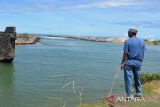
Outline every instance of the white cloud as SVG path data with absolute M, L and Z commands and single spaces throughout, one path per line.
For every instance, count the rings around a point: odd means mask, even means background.
M 56 3 L 52 2 L 50 1 L 52 0 L 43 0 L 43 1 L 27 3 L 26 5 L 25 3 L 19 4 L 6 4 L 8 3 L 4 4 L 0 4 L 0 10 L 6 10 L 6 9 L 8 10 L 28 12 L 44 12 L 48 11 L 63 10 L 81 9 L 96 8 L 108 8 L 119 7 L 132 6 L 141 4 L 144 0 L 140 1 L 136 0 L 103 0 L 102 2 L 102 0 L 94 2 L 93 1 L 89 3 L 81 4 L 83 3 L 75 4 L 65 5 L 65 3 L 61 5 L 56 5 Z
M 160 21 L 158 20 L 152 21 L 154 20 L 146 21 L 143 20 L 139 21 L 125 21 L 115 22 L 111 24 L 125 25 L 123 26 L 129 25 L 133 28 L 140 27 L 146 28 L 150 28 L 159 29 L 160 27 Z
M 74 8 L 103 8 L 116 7 L 125 6 L 138 5 L 138 4 L 137 0 L 104 0 L 106 1 L 96 2 L 97 3 L 83 4 L 74 6 Z

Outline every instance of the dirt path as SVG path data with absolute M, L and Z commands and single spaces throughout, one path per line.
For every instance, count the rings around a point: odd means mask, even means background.
M 156 89 L 153 90 L 153 91 L 158 94 L 160 94 L 160 88 Z

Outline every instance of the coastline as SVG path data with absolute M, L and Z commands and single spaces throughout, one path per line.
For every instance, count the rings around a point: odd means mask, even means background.
M 48 35 L 50 36 L 46 36 L 51 38 L 53 37 L 64 38 L 75 39 L 88 41 L 99 42 L 103 42 L 118 43 L 124 43 L 127 39 L 127 37 L 122 37 L 124 36 L 120 37 L 104 37 L 88 36 L 78 36 L 62 35 Z M 15 42 L 17 44 L 15 45 L 30 44 L 34 44 L 38 42 L 40 42 L 38 41 L 42 38 L 35 34 L 17 34 L 17 38 Z M 146 45 L 147 44 L 156 45 L 160 45 L 160 40 L 144 39 Z
M 123 37 L 103 37 L 89 36 L 73 36 L 59 35 L 51 35 L 47 37 L 54 37 L 65 38 L 76 39 L 88 41 L 100 42 L 104 42 L 117 43 L 124 43 L 125 41 L 126 39 L 127 41 L 127 38 L 122 36 Z M 157 45 L 160 45 L 160 40 L 145 39 L 144 38 L 145 44 Z
M 89 36 L 71 36 L 57 35 L 51 35 L 47 37 L 56 37 L 65 38 L 76 39 L 89 41 L 100 42 L 107 42 L 118 43 L 122 43 L 126 40 L 128 39 L 124 37 L 117 37 L 119 38 L 113 37 L 103 37 Z
M 38 40 L 42 39 L 38 36 L 34 34 L 17 34 L 15 43 L 16 45 L 29 44 L 34 44 L 38 42 L 40 41 Z
M 146 39 L 144 40 L 146 44 L 159 45 L 160 45 L 160 40 L 152 40 Z

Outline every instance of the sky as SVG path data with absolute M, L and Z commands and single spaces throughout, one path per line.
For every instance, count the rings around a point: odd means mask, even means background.
M 145 38 L 154 38 L 152 39 L 159 38 L 160 40 L 160 4 L 159 0 L 0 0 L 0 30 L 3 31 L 6 26 L 16 26 L 18 33 L 26 33 L 49 34 L 55 34 L 72 35 L 93 36 L 114 37 L 127 36 L 127 32 L 129 28 L 134 28 L 138 29 L 138 36 Z

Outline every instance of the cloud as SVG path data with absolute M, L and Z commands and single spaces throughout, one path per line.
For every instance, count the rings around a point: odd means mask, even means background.
M 27 6 L 23 8 L 24 7 L 20 8 L 24 11 L 29 12 L 44 12 L 57 10 L 57 8 L 51 5 L 47 4 L 35 4 L 31 6 Z
M 128 21 L 124 22 L 116 22 L 112 24 L 124 25 L 127 26 L 125 25 L 138 27 L 147 28 L 152 28 L 156 29 L 154 28 L 159 29 L 160 27 L 160 21 Z
M 80 9 L 97 8 L 105 8 L 116 7 L 125 6 L 138 5 L 137 0 L 103 0 L 103 1 L 101 0 L 97 1 L 93 0 L 92 2 L 89 2 L 89 0 L 88 1 L 84 3 L 85 2 L 73 2 L 75 1 L 65 3 L 65 1 L 63 2 L 61 1 L 53 2 L 50 0 L 45 0 L 41 1 L 35 2 L 28 1 L 30 2 L 22 2 L 18 3 L 20 2 L 10 3 L 8 2 L 4 3 L 0 3 L 0 9 L 3 10 L 7 9 L 8 10 L 19 11 L 32 12 L 36 11 L 37 12 L 54 11 L 55 10 L 65 10 Z
M 0 12 L 3 11 L 18 12 L 44 12 L 56 10 L 58 9 L 54 4 L 46 3 L 39 3 L 41 2 L 37 3 L 31 3 L 33 2 L 29 3 L 6 3 L 0 4 Z
M 114 7 L 127 6 L 136 5 L 139 3 L 135 1 L 137 0 L 122 0 L 124 1 L 120 0 L 106 0 L 104 1 L 94 3 L 86 4 L 81 4 L 73 7 L 76 8 L 105 8 Z
M 61 11 L 61 10 L 64 11 L 78 9 L 96 9 L 101 8 L 99 9 L 112 8 L 119 8 L 126 7 L 126 10 L 133 11 L 131 10 L 146 11 L 150 11 L 159 10 L 159 6 L 157 2 L 157 0 L 147 0 L 149 1 L 144 0 L 138 1 L 140 0 L 90 0 L 81 0 L 73 1 L 75 0 L 68 1 L 64 0 L 58 1 L 60 0 L 41 0 L 37 1 L 29 0 L 24 0 L 20 2 L 8 2 L 10 1 L 2 2 L 0 0 L 0 11 L 8 11 L 25 12 L 44 12 Z M 157 6 L 154 6 L 155 5 Z

